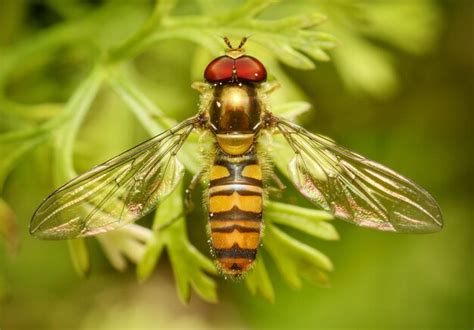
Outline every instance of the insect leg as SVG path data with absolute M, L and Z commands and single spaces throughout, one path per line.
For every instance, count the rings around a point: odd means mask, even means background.
M 275 183 L 276 183 L 277 187 L 278 190 L 283 191 L 287 188 L 286 186 L 281 180 L 275 173 L 272 173 L 272 178 Z
M 157 229 L 159 231 L 161 231 L 167 228 L 183 217 L 184 213 L 182 211 L 180 214 L 165 222 L 159 225 Z
M 207 92 L 205 91 L 209 90 L 209 84 L 202 82 L 193 82 L 191 85 L 192 88 L 202 93 Z
M 185 191 L 185 195 L 184 204 L 186 211 L 181 213 L 164 223 L 159 226 L 158 230 L 163 230 L 175 223 L 175 222 L 191 212 L 194 208 L 194 204 L 192 201 L 192 193 L 199 183 L 204 171 L 202 170 L 201 170 L 195 174 L 192 179 L 189 185 Z
M 275 173 L 271 173 L 273 174 L 271 176 L 273 181 L 276 185 L 276 187 L 272 186 L 268 187 L 267 189 L 269 193 L 274 193 L 278 195 L 276 196 L 280 196 L 280 195 L 287 187 Z
M 262 89 L 263 93 L 267 94 L 271 94 L 272 93 L 276 90 L 281 86 L 279 82 L 275 81 L 270 81 L 272 82 L 266 82 L 262 84 Z
M 203 170 L 202 169 L 194 175 L 189 185 L 185 191 L 185 198 L 184 202 L 186 210 L 186 214 L 189 214 L 194 208 L 194 204 L 192 200 L 192 194 L 195 189 L 199 183 L 201 179 L 203 174 Z

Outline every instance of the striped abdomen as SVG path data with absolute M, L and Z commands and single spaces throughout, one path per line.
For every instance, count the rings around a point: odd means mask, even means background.
M 210 172 L 209 201 L 209 221 L 212 246 L 218 263 L 223 272 L 234 276 L 238 276 L 247 271 L 255 259 L 260 240 L 262 224 L 263 193 L 262 184 L 262 170 L 255 153 L 251 151 L 240 157 L 229 157 L 218 153 Z

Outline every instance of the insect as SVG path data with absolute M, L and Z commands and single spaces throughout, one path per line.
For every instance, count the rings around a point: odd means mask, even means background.
M 46 239 L 71 239 L 93 235 L 111 230 L 137 220 L 152 211 L 177 185 L 183 175 L 183 168 L 175 155 L 193 130 L 207 131 L 214 141 L 212 159 L 205 172 L 209 183 L 207 197 L 209 229 L 212 248 L 219 268 L 226 274 L 237 277 L 248 271 L 256 257 L 262 234 L 264 187 L 265 174 L 271 170 L 262 157 L 260 140 L 263 134 L 272 135 L 281 134 L 294 152 L 294 156 L 288 165 L 291 180 L 295 186 L 307 199 L 338 217 L 354 224 L 379 230 L 412 233 L 438 231 L 442 226 L 442 216 L 438 205 L 431 195 L 416 184 L 387 168 L 335 144 L 332 140 L 312 133 L 290 121 L 273 115 L 264 99 L 276 85 L 266 81 L 267 73 L 265 66 L 256 58 L 246 55 L 243 47 L 247 39 L 245 37 L 235 49 L 226 37 L 227 53 L 211 61 L 204 72 L 205 82 L 195 85 L 202 94 L 198 114 L 180 123 L 174 127 L 71 180 L 51 194 L 39 207 L 33 216 L 30 227 L 31 235 Z

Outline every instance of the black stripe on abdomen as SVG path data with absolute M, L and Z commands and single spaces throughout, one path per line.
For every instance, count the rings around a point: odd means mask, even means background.
M 256 233 L 260 233 L 260 228 L 250 227 L 238 225 L 233 224 L 235 225 L 229 225 L 231 226 L 212 228 L 211 226 L 211 232 L 230 233 L 236 230 L 241 233 L 248 233 L 252 232 Z
M 231 258 L 242 258 L 254 260 L 256 257 L 257 249 L 243 249 L 238 246 L 239 245 L 234 245 L 233 247 L 226 249 L 214 249 L 215 254 L 218 259 Z
M 238 207 L 234 206 L 231 210 L 221 212 L 217 212 L 209 213 L 209 221 L 220 221 L 239 220 L 256 221 L 260 222 L 262 218 L 262 212 L 257 213 L 253 212 L 245 211 L 240 210 Z

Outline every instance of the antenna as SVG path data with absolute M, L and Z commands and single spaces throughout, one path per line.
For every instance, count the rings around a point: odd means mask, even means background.
M 248 37 L 243 37 L 241 40 L 237 49 L 241 49 L 245 44 L 248 39 Z
M 223 36 L 225 37 L 222 37 L 225 43 L 229 49 L 230 50 L 241 50 L 242 48 L 245 44 L 248 39 L 248 37 L 243 37 L 240 42 L 238 46 L 239 47 L 234 48 L 231 43 L 228 37 Z

